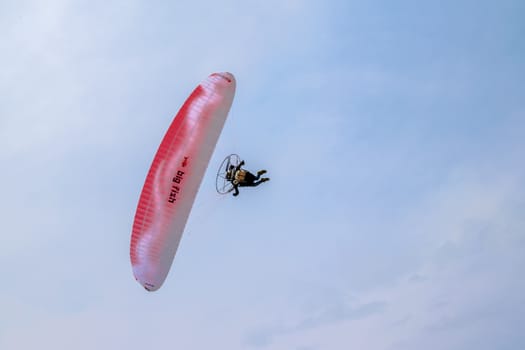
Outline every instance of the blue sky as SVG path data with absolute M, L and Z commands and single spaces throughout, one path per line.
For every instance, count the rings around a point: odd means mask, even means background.
M 0 272 L 5 282 L 0 291 L 0 349 L 93 349 L 138 348 L 311 350 L 330 349 L 524 349 L 525 295 L 525 199 L 525 92 L 524 2 L 518 1 L 222 1 L 111 1 L 7 1 L 0 2 L 0 138 L 2 231 L 0 249 Z M 159 292 L 146 293 L 133 279 L 129 259 L 129 241 L 134 211 L 150 162 L 173 116 L 194 87 L 214 71 L 231 71 L 238 80 L 235 101 L 196 201 L 170 275 Z M 245 189 L 238 198 L 214 193 L 214 173 L 225 154 L 240 153 L 249 169 L 267 168 L 272 181 L 256 189 Z

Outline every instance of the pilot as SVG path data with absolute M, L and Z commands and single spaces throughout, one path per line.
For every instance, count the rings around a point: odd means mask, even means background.
M 255 175 L 241 167 L 246 164 L 242 160 L 237 167 L 230 165 L 230 166 L 226 174 L 226 179 L 230 181 L 233 185 L 233 189 L 234 191 L 233 196 L 238 196 L 239 192 L 238 187 L 253 187 L 257 186 L 262 183 L 270 180 L 268 177 L 262 178 L 260 177 L 268 171 L 264 170 L 259 170 L 256 175 Z

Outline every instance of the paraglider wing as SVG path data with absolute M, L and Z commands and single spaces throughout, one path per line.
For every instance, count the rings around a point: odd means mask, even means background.
M 133 224 L 130 248 L 130 257 L 134 275 L 138 282 L 150 291 L 157 290 L 163 283 L 169 271 L 180 241 L 188 217 L 201 182 L 230 108 L 234 97 L 236 83 L 233 75 L 229 73 L 213 73 L 195 89 L 178 112 L 166 133 L 158 149 L 146 178 L 138 204 Z

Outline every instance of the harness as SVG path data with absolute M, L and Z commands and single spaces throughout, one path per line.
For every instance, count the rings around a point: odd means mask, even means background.
M 246 171 L 242 169 L 240 169 L 236 171 L 234 175 L 234 183 L 238 184 L 244 182 L 245 180 L 246 175 Z

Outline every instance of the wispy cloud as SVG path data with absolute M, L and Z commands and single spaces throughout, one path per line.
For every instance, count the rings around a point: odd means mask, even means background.
M 338 323 L 353 320 L 358 320 L 366 318 L 371 315 L 383 312 L 387 306 L 384 302 L 373 302 L 352 307 L 346 304 L 335 304 L 323 310 L 319 310 L 316 314 L 310 315 L 299 321 L 294 324 L 288 325 L 280 325 L 268 326 L 252 332 L 245 337 L 246 344 L 256 347 L 263 347 L 271 345 L 275 338 L 302 332 L 325 326 L 329 326 Z

